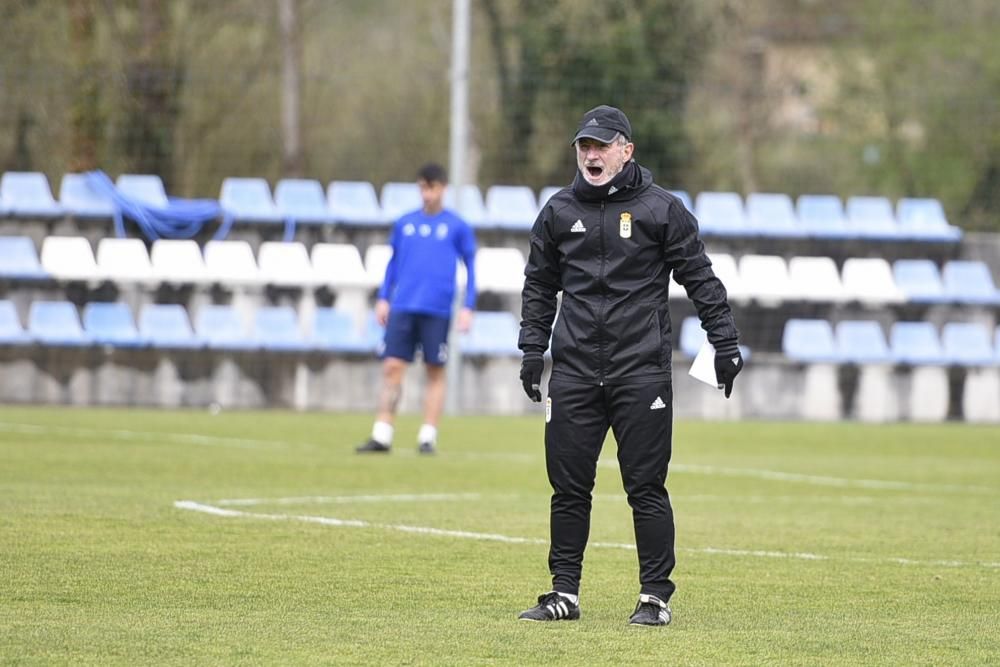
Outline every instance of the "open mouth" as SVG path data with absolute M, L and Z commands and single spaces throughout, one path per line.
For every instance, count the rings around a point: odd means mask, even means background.
M 603 173 L 603 167 L 597 166 L 587 166 L 586 169 L 589 175 L 593 178 L 599 178 Z

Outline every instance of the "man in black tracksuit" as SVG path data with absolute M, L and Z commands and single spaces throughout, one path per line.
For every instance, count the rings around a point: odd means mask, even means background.
M 698 234 L 697 221 L 678 199 L 653 182 L 650 172 L 632 160 L 631 128 L 626 115 L 614 107 L 600 106 L 585 113 L 573 142 L 579 168 L 572 185 L 552 196 L 534 222 L 522 296 L 522 318 L 519 346 L 523 353 L 521 380 L 531 400 L 539 401 L 544 354 L 551 340 L 553 364 L 545 410 L 545 441 L 547 472 L 552 485 L 549 566 L 553 579 L 553 591 L 539 597 L 538 604 L 520 615 L 523 620 L 570 620 L 579 618 L 578 596 L 584 550 L 588 539 L 592 493 L 599 454 L 609 426 L 618 444 L 618 462 L 633 517 L 640 571 L 640 600 L 629 622 L 644 625 L 666 625 L 672 617 L 668 602 L 675 588 L 670 576 L 675 564 L 673 515 L 665 483 L 671 452 L 672 413 L 671 336 L 668 295 L 670 273 L 684 286 L 716 351 L 715 365 L 718 384 L 729 398 L 734 378 L 743 367 L 736 329 L 724 286 L 714 274 Z M 557 293 L 563 292 L 557 320 Z

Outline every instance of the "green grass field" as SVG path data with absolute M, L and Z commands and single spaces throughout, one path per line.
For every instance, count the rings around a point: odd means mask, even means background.
M 673 624 L 665 629 L 626 626 L 638 589 L 631 523 L 609 439 L 599 471 L 581 601 L 583 618 L 575 623 L 534 624 L 516 621 L 516 614 L 547 589 L 548 488 L 544 473 L 540 418 L 453 418 L 443 424 L 439 456 L 418 458 L 414 450 L 415 418 L 400 420 L 396 451 L 388 457 L 359 457 L 351 449 L 367 435 L 371 416 L 322 414 L 0 408 L 0 664 L 455 664 L 951 665 L 1000 663 L 1000 429 L 968 426 L 866 426 L 853 424 L 677 423 L 670 481 L 679 537 Z

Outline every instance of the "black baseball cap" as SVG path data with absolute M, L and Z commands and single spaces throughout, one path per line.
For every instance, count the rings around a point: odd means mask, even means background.
M 604 143 L 610 143 L 620 132 L 626 139 L 631 140 L 631 125 L 626 115 L 619 109 L 606 105 L 600 105 L 586 112 L 580 122 L 577 133 L 571 143 L 575 143 L 579 140 L 585 138 L 592 138 Z

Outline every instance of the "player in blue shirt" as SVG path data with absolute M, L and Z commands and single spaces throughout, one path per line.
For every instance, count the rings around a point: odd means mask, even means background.
M 390 238 L 393 254 L 388 264 L 375 309 L 377 319 L 386 329 L 384 341 L 382 383 L 377 412 L 370 439 L 355 450 L 360 453 L 386 453 L 390 451 L 394 433 L 394 420 L 401 395 L 403 378 L 417 348 L 421 349 L 427 372 L 424 402 L 424 421 L 416 438 L 420 454 L 433 454 L 436 446 L 437 426 L 443 408 L 446 388 L 445 364 L 448 356 L 448 334 L 454 298 L 457 260 L 461 258 L 468 272 L 464 306 L 458 311 L 456 326 L 462 333 L 469 329 L 476 298 L 474 262 L 477 244 L 471 227 L 454 212 L 442 206 L 448 179 L 444 167 L 429 163 L 419 170 L 417 180 L 424 208 L 405 214 L 394 225 Z

